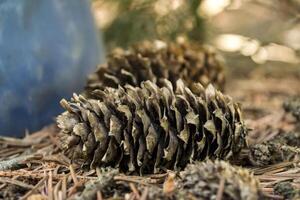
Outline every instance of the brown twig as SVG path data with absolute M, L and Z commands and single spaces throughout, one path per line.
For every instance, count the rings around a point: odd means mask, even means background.
M 115 176 L 114 179 L 116 181 L 122 181 L 135 183 L 148 186 L 151 185 L 147 183 L 143 180 L 140 180 L 133 178 L 129 176 L 125 176 L 121 175 L 123 176 Z
M 26 199 L 31 195 L 39 188 L 45 183 L 43 182 L 46 182 L 48 177 L 45 177 L 39 181 L 35 186 L 22 197 L 21 196 L 21 200 L 25 200 Z
M 69 167 L 71 176 L 74 183 L 74 185 L 78 185 L 78 181 L 73 167 L 71 164 Z
M 97 191 L 97 200 L 103 200 L 103 199 L 101 191 Z
M 129 183 L 129 185 L 136 199 L 140 199 L 140 195 L 139 192 L 133 183 Z
M 216 200 L 222 200 L 223 193 L 224 191 L 225 179 L 222 177 L 220 180 L 219 187 L 217 193 Z
M 47 187 L 48 191 L 47 189 L 48 193 L 48 198 L 49 200 L 53 200 L 53 187 L 51 186 L 53 186 L 52 171 L 50 171 L 49 174 L 48 183 Z
M 12 184 L 28 189 L 32 189 L 35 187 L 32 185 L 28 184 L 21 181 L 16 180 L 2 177 L 0 177 L 0 182 L 4 183 L 8 183 Z

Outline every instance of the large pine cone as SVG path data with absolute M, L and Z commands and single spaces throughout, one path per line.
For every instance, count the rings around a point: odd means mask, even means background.
M 194 82 L 199 82 L 206 87 L 211 82 L 217 89 L 224 90 L 224 70 L 219 58 L 212 48 L 183 42 L 171 43 L 167 44 L 161 41 L 156 41 L 154 42 L 145 42 L 132 47 L 130 50 L 126 51 L 120 49 L 111 53 L 107 59 L 107 63 L 98 67 L 97 71 L 89 76 L 86 88 L 87 92 L 96 89 L 103 89 L 107 86 L 117 88 L 119 84 L 123 87 L 126 83 L 135 86 L 139 86 L 142 81 L 150 80 L 160 86 L 163 84 L 163 79 L 167 79 L 171 81 L 174 87 L 176 82 L 180 77 L 190 88 Z
M 67 111 L 57 117 L 58 125 L 61 129 L 61 147 L 72 160 L 91 165 L 91 167 L 100 166 L 111 166 L 118 167 L 124 171 L 128 171 L 153 172 L 161 168 L 180 169 L 192 160 L 202 160 L 206 158 L 215 158 L 226 159 L 238 153 L 245 144 L 245 136 L 247 131 L 242 120 L 239 106 L 228 97 L 215 90 L 211 84 L 206 90 L 199 84 L 195 84 L 194 94 L 181 80 L 177 81 L 177 86 L 175 91 L 170 81 L 165 80 L 162 88 L 149 81 L 142 82 L 141 87 L 135 87 L 128 85 L 116 89 L 108 88 L 94 92 L 97 99 L 86 99 L 82 96 L 75 95 L 71 101 L 62 100 L 61 104 Z

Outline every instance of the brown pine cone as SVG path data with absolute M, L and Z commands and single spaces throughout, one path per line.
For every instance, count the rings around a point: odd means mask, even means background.
M 222 199 L 231 200 L 238 200 L 242 199 L 249 200 L 256 200 L 263 196 L 259 188 L 258 180 L 248 170 L 232 166 L 228 163 L 223 161 L 217 161 L 213 162 L 208 160 L 208 161 L 200 163 L 192 164 L 188 165 L 184 171 L 180 175 L 182 178 L 179 183 L 179 191 L 176 199 L 216 199 L 221 186 L 223 189 L 221 195 Z
M 283 107 L 286 111 L 287 112 L 293 113 L 292 114 L 299 122 L 300 120 L 300 96 L 296 96 L 294 97 L 293 97 L 289 99 L 284 102 Z
M 174 180 L 175 188 L 171 193 L 166 193 L 161 187 L 157 187 L 156 185 L 148 187 L 147 199 L 172 200 L 204 200 L 208 199 L 213 200 L 217 199 L 236 200 L 244 199 L 247 200 L 253 200 L 264 199 L 262 192 L 259 189 L 259 181 L 246 169 L 233 166 L 227 162 L 223 161 L 216 161 L 206 160 L 208 161 L 189 164 L 180 174 L 176 180 Z M 144 189 L 140 189 L 140 191 L 144 191 Z
M 195 84 L 195 93 L 186 87 L 181 80 L 177 81 L 177 86 L 174 90 L 171 82 L 164 80 L 163 86 L 159 87 L 151 81 L 142 82 L 141 87 L 126 86 L 117 88 L 108 88 L 94 92 L 95 99 L 86 99 L 82 96 L 74 95 L 70 102 L 64 100 L 60 101 L 66 111 L 57 118 L 58 125 L 61 129 L 60 139 L 61 147 L 70 158 L 74 161 L 94 166 L 109 166 L 118 167 L 123 171 L 156 172 L 160 169 L 183 169 L 191 160 L 203 160 L 207 158 L 215 158 L 226 159 L 238 153 L 246 144 L 245 138 L 247 130 L 242 119 L 239 106 L 231 100 L 231 98 L 214 89 L 211 85 L 205 90 L 201 84 Z
M 124 86 L 126 83 L 134 86 L 139 86 L 142 81 L 150 80 L 159 86 L 163 86 L 163 79 L 167 79 L 171 81 L 174 87 L 177 79 L 182 79 L 188 87 L 192 86 L 194 82 L 199 82 L 206 87 L 210 82 L 218 89 L 223 90 L 225 81 L 224 70 L 220 60 L 212 47 L 190 44 L 186 42 L 166 43 L 159 41 L 148 42 L 150 41 L 138 44 L 127 51 L 119 49 L 110 54 L 107 59 L 107 63 L 98 67 L 97 71 L 89 76 L 87 85 L 86 87 L 87 93 L 96 89 L 103 89 L 108 86 L 116 89 L 119 85 Z

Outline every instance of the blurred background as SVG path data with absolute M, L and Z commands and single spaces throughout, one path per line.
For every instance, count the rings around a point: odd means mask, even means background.
M 131 44 L 146 39 L 174 40 L 179 35 L 195 42 L 213 45 L 223 57 L 226 64 L 227 77 L 226 92 L 242 103 L 246 116 L 253 119 L 278 111 L 281 107 L 283 101 L 290 96 L 300 95 L 300 0 L 171 0 L 93 0 L 92 9 L 96 22 L 97 27 L 102 30 L 105 44 L 108 51 L 117 46 L 126 47 Z
M 228 63 L 229 69 L 247 75 L 253 70 L 259 70 L 259 67 L 263 65 L 267 68 L 271 66 L 275 69 L 282 71 L 283 67 L 288 71 L 292 71 L 299 66 L 300 36 L 300 0 L 188 0 L 190 1 L 179 0 L 94 0 L 92 4 L 92 8 L 96 21 L 97 27 L 104 32 L 104 39 L 108 50 L 116 46 L 126 47 L 131 44 L 146 39 L 154 39 L 173 40 L 178 36 L 184 36 L 197 42 L 204 42 L 216 46 L 225 57 Z

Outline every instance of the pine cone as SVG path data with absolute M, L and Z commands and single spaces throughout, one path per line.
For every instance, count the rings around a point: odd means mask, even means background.
M 171 43 L 167 44 L 161 41 L 157 41 L 155 42 L 145 42 L 138 45 L 134 46 L 129 50 L 125 51 L 121 49 L 110 54 L 107 63 L 98 67 L 97 71 L 89 76 L 87 85 L 86 87 L 87 93 L 96 89 L 103 89 L 107 86 L 117 88 L 119 84 L 123 87 L 126 83 L 135 86 L 139 86 L 142 81 L 150 80 L 160 86 L 163 84 L 163 79 L 167 79 L 171 81 L 174 87 L 177 80 L 181 78 L 190 88 L 194 82 L 199 82 L 206 87 L 210 83 L 211 83 L 220 90 L 224 90 L 224 84 L 225 80 L 223 67 L 217 55 L 211 47 L 207 47 L 189 44 L 186 42 Z
M 286 161 L 299 160 L 300 152 L 300 148 L 299 144 L 300 134 L 296 132 L 294 133 L 283 133 L 276 136 L 276 137 L 272 139 L 259 144 L 255 144 L 249 147 L 249 152 L 248 154 L 250 163 L 255 166 L 264 166 L 268 165 L 275 164 Z
M 148 187 L 148 199 L 171 200 L 169 199 L 178 200 L 192 200 L 199 199 L 203 200 L 208 199 L 212 200 L 217 199 L 217 195 L 220 189 L 222 190 L 221 197 L 227 200 L 238 200 L 242 199 L 251 200 L 264 199 L 259 188 L 258 180 L 248 170 L 232 166 L 228 163 L 223 161 L 214 161 L 208 160 L 204 162 L 198 162 L 188 165 L 185 170 L 180 173 L 180 177 L 176 181 L 176 189 L 171 193 L 165 193 L 161 187 L 153 186 Z M 142 191 L 145 189 L 140 189 L 142 186 L 138 189 Z
M 274 194 L 283 196 L 284 199 L 297 200 L 299 200 L 300 198 L 300 191 L 298 187 L 293 186 L 291 182 L 283 181 L 285 182 L 279 182 L 274 185 Z
M 222 184 L 223 186 L 222 199 L 233 200 L 245 199 L 250 200 L 255 200 L 262 196 L 261 192 L 259 190 L 258 180 L 253 177 L 255 176 L 248 171 L 248 170 L 236 167 L 234 167 L 228 163 L 223 161 L 216 161 L 214 162 L 208 161 L 205 162 L 193 164 L 188 165 L 184 171 L 179 175 L 183 178 L 180 182 L 180 190 L 178 195 L 176 196 L 181 197 L 176 199 L 217 199 L 217 194 Z
M 232 102 L 231 98 L 214 89 L 211 85 L 205 90 L 201 84 L 195 84 L 195 93 L 186 87 L 181 80 L 177 81 L 177 86 L 175 91 L 170 81 L 164 80 L 164 85 L 160 87 L 150 81 L 143 82 L 139 88 L 128 85 L 116 89 L 108 88 L 94 92 L 96 99 L 86 99 L 82 96 L 75 95 L 71 101 L 62 100 L 61 104 L 67 110 L 57 118 L 58 125 L 61 129 L 61 147 L 72 160 L 91 165 L 91 167 L 100 166 L 109 166 L 118 167 L 124 171 L 157 172 L 160 168 L 179 169 L 183 168 L 192 160 L 202 160 L 208 158 L 214 158 L 227 159 L 238 153 L 245 144 L 246 129 L 242 120 L 239 106 Z
M 299 122 L 300 120 L 300 96 L 296 96 L 294 97 L 293 97 L 284 102 L 283 106 L 287 113 L 288 112 L 292 113 L 292 114 Z

